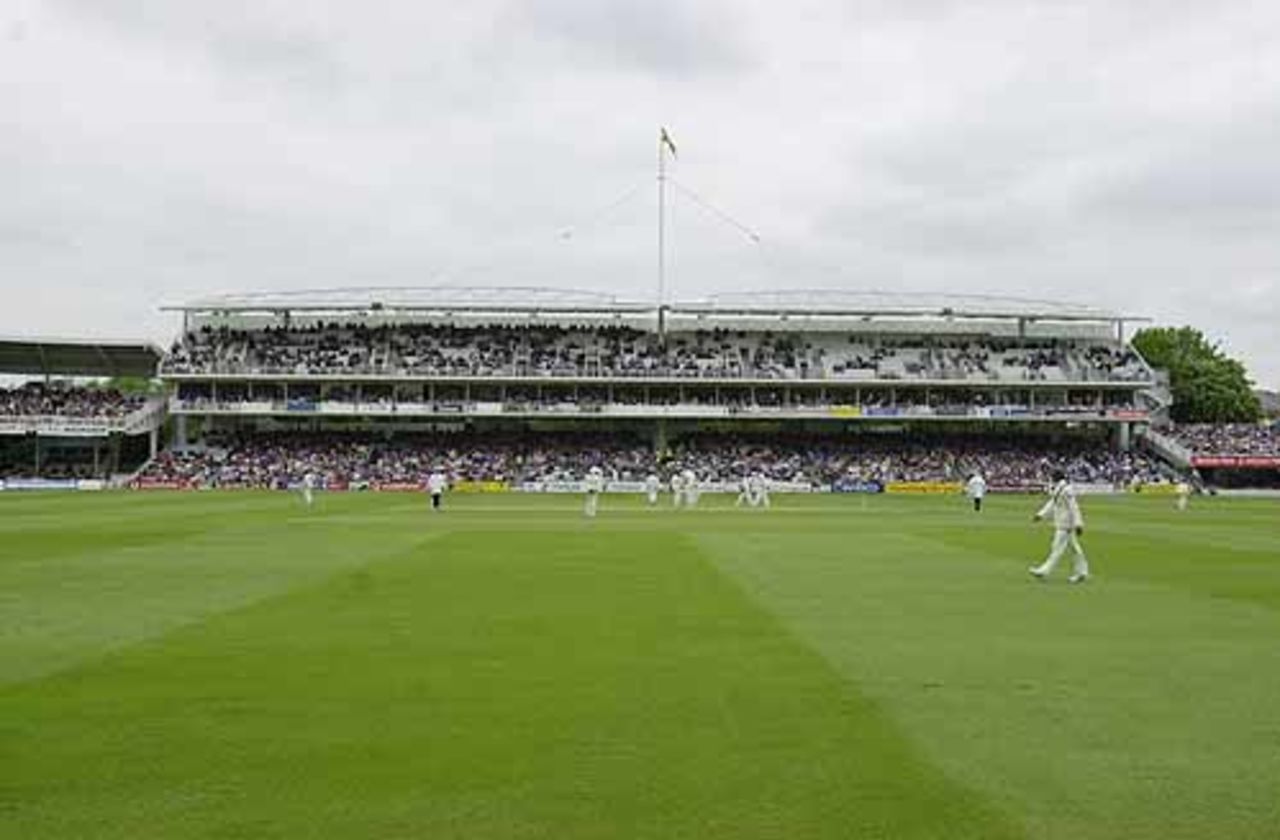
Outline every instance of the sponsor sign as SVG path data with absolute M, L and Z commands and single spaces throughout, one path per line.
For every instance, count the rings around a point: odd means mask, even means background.
M 30 490 L 75 490 L 77 482 L 71 479 L 13 478 L 6 480 L 6 489 L 11 491 Z
M 183 482 L 177 481 L 169 481 L 154 479 L 138 479 L 130 485 L 133 489 L 144 490 L 172 490 L 187 489 L 188 485 Z
M 573 480 L 545 480 L 541 481 L 524 482 L 516 486 L 517 492 L 560 493 L 585 493 L 585 482 Z
M 853 405 L 832 405 L 827 408 L 827 413 L 831 416 L 839 418 L 857 418 L 862 416 L 862 410 L 861 406 Z
M 423 486 L 419 483 L 415 482 L 382 482 L 372 485 L 372 489 L 379 491 L 392 492 L 414 492 L 422 490 Z
M 880 481 L 859 479 L 839 478 L 831 485 L 831 493 L 853 493 L 876 494 L 884 492 L 884 486 Z
M 988 486 L 988 493 L 1005 493 L 1009 494 L 1018 493 L 1041 493 L 1045 491 L 1045 485 L 1041 483 L 1031 482 L 1010 482 L 1002 484 L 994 484 Z
M 1146 411 L 1127 409 L 1115 409 L 1109 411 L 1108 414 L 1111 418 L 1123 420 L 1144 420 L 1148 418 L 1148 414 Z
M 1109 483 L 1094 482 L 1096 483 L 1075 483 L 1074 486 L 1078 494 L 1083 495 L 1110 495 L 1121 491 L 1117 489 L 1116 485 Z
M 874 406 L 862 407 L 862 415 L 872 417 L 895 417 L 899 415 L 899 411 L 896 407 Z
M 452 490 L 459 493 L 481 493 L 488 494 L 509 492 L 511 488 L 508 482 L 491 480 L 479 481 L 462 480 L 455 482 L 452 486 Z
M 76 489 L 80 491 L 100 491 L 105 489 L 106 485 L 104 481 L 95 479 L 88 480 L 80 480 L 76 482 Z
M 1130 486 L 1130 492 L 1147 495 L 1175 495 L 1177 486 L 1173 483 L 1165 483 L 1136 483 Z
M 606 483 L 605 492 L 614 493 L 644 493 L 647 489 L 643 481 L 610 481 Z M 660 490 L 664 488 L 660 487 Z
M 1280 468 L 1280 456 L 1269 456 L 1249 455 L 1247 456 L 1196 456 L 1191 459 L 1192 465 L 1196 467 L 1225 468 L 1248 468 L 1255 469 Z
M 766 482 L 767 491 L 773 493 L 804 493 L 821 492 L 823 491 L 807 482 L 795 481 L 784 481 L 770 480 Z
M 889 482 L 885 487 L 885 492 L 892 494 L 940 494 L 959 493 L 962 489 L 962 484 L 958 482 Z

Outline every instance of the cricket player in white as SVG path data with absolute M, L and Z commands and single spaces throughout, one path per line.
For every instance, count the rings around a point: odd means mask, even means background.
M 645 480 L 645 488 L 649 505 L 652 506 L 657 504 L 661 486 L 661 482 L 658 476 L 654 473 L 649 473 Z
M 684 498 L 684 506 L 687 508 L 692 508 L 696 506 L 698 499 L 699 486 L 697 477 L 693 470 L 687 468 L 683 471 L 682 478 L 682 487 Z
M 594 466 L 588 470 L 585 482 L 586 495 L 584 512 L 587 517 L 596 517 L 599 497 L 604 488 L 604 475 L 600 467 Z
M 1048 500 L 1034 516 L 1033 521 L 1039 521 L 1052 514 L 1055 531 L 1049 555 L 1043 563 L 1028 569 L 1032 575 L 1043 580 L 1050 575 L 1069 546 L 1073 552 L 1073 572 L 1069 579 L 1069 583 L 1083 583 L 1089 579 L 1089 568 L 1087 560 L 1078 538 L 1083 533 L 1084 523 L 1074 489 L 1063 472 L 1059 471 L 1054 474 L 1054 484 Z
M 983 499 L 987 491 L 987 484 L 983 476 L 976 471 L 967 481 L 965 487 L 965 492 L 972 501 L 974 512 L 981 512 Z
M 1187 508 L 1189 497 L 1191 493 L 1191 486 L 1187 481 L 1183 480 L 1177 483 L 1175 487 L 1176 497 L 1176 509 L 1184 512 Z
M 739 480 L 739 492 L 735 500 L 735 507 L 740 507 L 746 504 L 754 506 L 755 502 L 752 490 L 752 484 L 753 476 L 744 475 Z
M 317 484 L 317 478 L 313 471 L 309 471 L 304 474 L 301 484 L 301 489 L 304 502 L 308 508 L 314 505 L 314 489 Z
M 751 500 L 752 506 L 761 506 L 767 508 L 771 506 L 769 495 L 769 490 L 768 481 L 762 472 L 757 471 L 750 476 L 749 483 L 749 493 Z
M 439 470 L 435 470 L 429 476 L 427 480 L 427 490 L 431 498 L 431 508 L 433 512 L 441 511 L 442 495 L 447 486 L 447 480 L 443 473 Z
M 684 500 L 684 482 L 683 475 L 678 472 L 673 472 L 670 481 L 670 486 L 672 494 L 672 502 L 673 508 L 680 508 Z

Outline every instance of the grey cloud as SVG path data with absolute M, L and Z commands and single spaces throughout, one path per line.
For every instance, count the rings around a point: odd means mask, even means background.
M 175 325 L 156 304 L 220 291 L 425 282 L 536 283 L 651 295 L 654 280 L 653 169 L 657 125 L 670 124 L 682 149 L 675 177 L 763 235 L 759 245 L 673 196 L 669 269 L 672 287 L 685 297 L 736 288 L 835 286 L 1004 293 L 1090 303 L 1198 325 L 1240 350 L 1263 382 L 1280 384 L 1274 333 L 1280 248 L 1275 236 L 1280 149 L 1280 12 L 1267 4 L 932 2 L 797 0 L 793 3 L 572 0 L 439 4 L 145 0 L 16 0 L 20 11 L 0 21 L 0 263 L 5 266 L 0 332 L 170 333 Z M 639 196 L 605 221 L 586 224 L 591 212 L 637 184 Z
M 631 67 L 675 80 L 710 71 L 723 72 L 744 67 L 748 59 L 732 4 L 682 2 L 678 0 L 622 0 L 618 2 L 599 2 L 595 0 L 535 0 L 517 3 L 509 24 L 523 23 L 537 35 L 545 35 L 571 48 L 574 60 L 589 59 L 591 67 Z
M 122 37 L 154 42 L 171 51 L 176 64 L 190 60 L 191 55 L 202 55 L 228 71 L 307 89 L 333 91 L 346 80 L 341 56 L 324 29 L 263 14 L 261 5 L 230 0 L 213 5 L 168 2 L 164 0 L 56 0 L 73 17 L 108 27 Z

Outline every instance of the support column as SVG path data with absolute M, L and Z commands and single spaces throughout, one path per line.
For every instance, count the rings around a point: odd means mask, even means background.
M 1118 451 L 1123 452 L 1130 452 L 1132 445 L 1132 424 L 1128 421 L 1117 424 L 1116 441 Z
M 180 414 L 175 416 L 175 447 L 179 449 L 185 449 L 188 445 L 188 420 L 187 415 Z
M 149 448 L 150 458 L 154 458 L 158 455 L 159 439 L 159 429 L 154 427 L 149 431 Z M 96 461 L 97 449 L 95 445 L 95 470 L 97 465 Z
M 656 421 L 654 436 L 654 445 L 655 453 L 660 454 L 666 451 L 668 447 L 668 435 L 667 422 L 665 418 L 660 418 Z

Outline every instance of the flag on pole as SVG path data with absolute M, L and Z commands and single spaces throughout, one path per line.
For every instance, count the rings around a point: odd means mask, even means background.
M 678 156 L 676 147 L 665 127 L 661 127 L 660 144 L 664 146 L 668 149 L 674 158 Z

